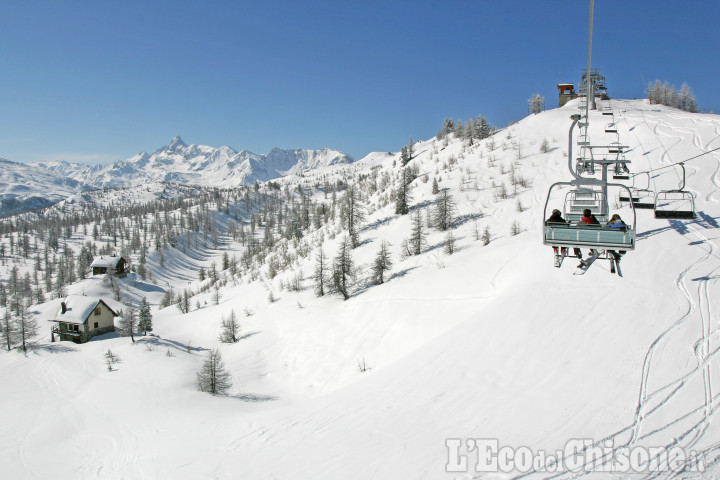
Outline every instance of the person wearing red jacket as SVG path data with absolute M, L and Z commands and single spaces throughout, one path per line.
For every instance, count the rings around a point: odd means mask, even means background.
M 581 223 L 589 225 L 600 225 L 600 223 L 597 219 L 592 213 L 590 209 L 583 209 L 583 217 L 581 217 Z M 585 261 L 582 259 L 581 248 L 574 248 L 574 252 L 576 256 L 580 259 L 580 263 L 577 268 L 579 268 L 585 265 Z M 590 250 L 591 255 L 595 253 L 594 249 Z

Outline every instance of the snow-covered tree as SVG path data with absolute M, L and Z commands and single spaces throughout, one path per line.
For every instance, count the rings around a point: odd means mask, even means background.
M 543 96 L 535 92 L 528 101 L 529 103 L 529 109 L 533 114 L 537 114 L 541 112 L 545 109 L 545 100 Z
M 134 335 L 137 331 L 137 315 L 135 310 L 131 307 L 127 307 L 123 309 L 118 326 L 118 331 L 121 336 L 129 336 L 134 344 Z

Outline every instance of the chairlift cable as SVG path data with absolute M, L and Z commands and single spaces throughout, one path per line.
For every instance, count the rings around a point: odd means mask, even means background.
M 691 161 L 703 156 L 714 152 L 720 150 L 720 146 L 713 149 L 702 153 L 690 158 L 683 160 L 679 162 L 675 162 L 661 167 L 650 169 L 645 171 L 637 172 L 632 175 L 633 177 L 639 175 L 653 172 L 658 171 L 686 163 L 687 162 Z

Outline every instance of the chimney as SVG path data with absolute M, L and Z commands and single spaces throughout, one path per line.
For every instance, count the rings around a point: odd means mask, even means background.
M 67 307 L 65 301 L 61 302 L 61 314 L 65 314 L 67 310 Z

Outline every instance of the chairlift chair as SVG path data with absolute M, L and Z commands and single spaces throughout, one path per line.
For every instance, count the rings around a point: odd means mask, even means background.
M 618 199 L 621 202 L 628 202 L 632 204 L 635 209 L 655 209 L 655 193 L 649 188 L 650 182 L 650 177 L 649 172 L 641 172 L 646 175 L 647 183 L 644 188 L 636 187 L 635 184 L 635 179 L 642 174 L 637 174 L 632 177 L 633 184 L 629 189 L 630 195 L 626 196 L 620 195 Z
M 570 223 L 543 223 L 543 245 L 566 249 L 575 248 L 588 248 L 596 251 L 599 258 L 613 259 L 612 252 L 634 250 L 636 238 L 636 215 L 634 205 L 631 203 L 633 217 L 632 222 L 626 222 L 626 227 L 622 228 L 609 227 L 604 224 L 608 221 L 609 210 L 606 196 L 599 190 L 592 189 L 592 185 L 599 185 L 591 179 L 579 179 L 568 182 L 557 182 L 550 187 L 545 205 L 543 219 L 548 218 L 548 207 L 553 190 L 558 187 L 569 186 L 573 189 L 566 194 L 563 209 L 563 218 Z M 590 209 L 600 223 L 599 225 L 585 225 L 580 219 L 583 209 Z M 607 183 L 607 187 L 619 188 L 631 195 L 629 188 L 621 184 Z
M 629 180 L 629 170 L 625 163 L 619 162 L 615 164 L 614 170 L 613 179 L 625 180 Z
M 671 190 L 662 190 L 657 193 L 653 207 L 654 209 L 655 218 L 693 219 L 696 218 L 696 213 L 693 194 L 685 190 L 686 171 L 683 163 L 679 163 L 682 169 L 682 182 L 680 188 Z
M 617 127 L 615 123 L 613 122 L 609 123 L 605 126 L 605 133 L 617 133 Z

